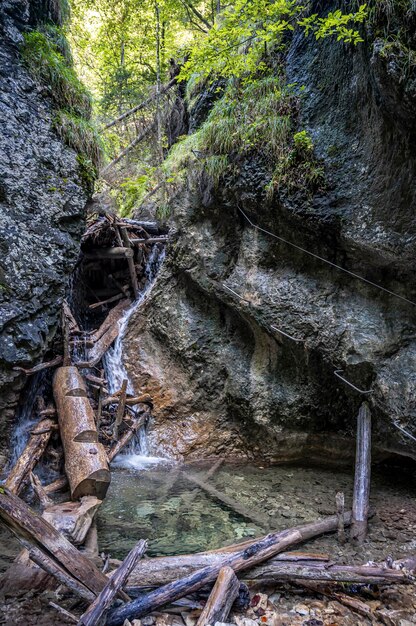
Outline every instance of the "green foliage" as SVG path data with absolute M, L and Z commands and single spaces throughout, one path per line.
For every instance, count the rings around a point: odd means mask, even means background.
M 207 35 L 191 46 L 189 58 L 182 68 L 181 75 L 182 80 L 188 79 L 195 73 L 205 76 L 241 77 L 268 70 L 265 54 L 270 47 L 283 49 L 285 35 L 297 28 L 302 28 L 306 35 L 313 33 L 317 39 L 334 36 L 340 41 L 356 44 L 363 40 L 355 25 L 362 23 L 366 16 L 366 5 L 362 5 L 353 13 L 344 14 L 339 10 L 328 13 L 323 19 L 316 14 L 308 15 L 306 7 L 296 0 L 234 0 L 221 14 Z
M 97 129 L 90 121 L 67 111 L 60 110 L 57 111 L 53 120 L 54 127 L 58 134 L 65 143 L 85 158 L 89 160 L 93 168 L 97 171 L 102 161 L 103 151 L 103 144 Z
M 287 152 L 278 161 L 267 189 L 268 196 L 271 197 L 275 190 L 285 190 L 289 195 L 299 191 L 310 197 L 315 193 L 325 188 L 325 174 L 324 169 L 320 162 L 314 157 L 314 148 L 312 139 L 307 131 L 303 130 L 294 134 L 292 146 L 288 146 Z
M 130 217 L 133 211 L 142 201 L 146 194 L 150 178 L 150 173 L 148 174 L 143 174 L 136 178 L 126 178 L 120 186 L 120 190 L 116 198 L 119 209 L 119 212 L 122 217 Z
M 74 69 L 68 60 L 59 50 L 56 41 L 56 29 L 53 29 L 53 37 L 48 32 L 32 31 L 24 35 L 24 42 L 21 49 L 22 58 L 32 75 L 41 83 L 47 87 L 56 106 L 67 110 L 79 116 L 89 117 L 91 113 L 91 98 L 87 90 L 78 78 Z

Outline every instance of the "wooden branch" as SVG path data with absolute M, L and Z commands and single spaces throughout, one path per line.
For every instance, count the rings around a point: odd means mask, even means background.
M 58 612 L 60 613 L 73 622 L 76 623 L 78 622 L 78 619 L 71 613 L 59 605 L 51 601 L 48 604 Z
M 262 539 L 255 541 L 244 550 L 232 553 L 225 557 L 220 564 L 206 567 L 191 574 L 181 579 L 168 584 L 137 599 L 114 611 L 109 614 L 107 626 L 118 626 L 124 623 L 125 619 L 140 618 L 148 613 L 198 590 L 202 587 L 216 579 L 221 568 L 225 566 L 229 566 L 236 571 L 247 569 L 283 551 L 287 548 L 327 532 L 332 532 L 337 529 L 338 520 L 336 515 L 323 520 L 268 535 Z M 348 523 L 351 517 L 348 513 L 344 519 Z
M 136 271 L 134 262 L 133 258 L 133 254 L 132 255 L 128 259 L 128 264 L 132 287 L 135 299 L 137 299 L 139 295 L 139 291 Z M 129 249 L 133 253 L 133 250 L 131 249 L 131 245 L 130 240 L 127 233 L 126 228 L 122 227 L 119 230 L 125 247 Z
M 127 556 L 120 567 L 113 573 L 108 583 L 100 593 L 81 617 L 78 622 L 78 626 L 95 626 L 100 623 L 101 619 L 112 604 L 118 592 L 124 585 L 131 571 L 147 549 L 147 542 L 141 539 Z
M 135 113 L 141 110 L 150 104 L 156 97 L 162 95 L 167 92 L 170 88 L 176 84 L 176 78 L 173 78 L 167 85 L 162 87 L 158 94 L 156 92 L 148 98 L 142 102 L 131 109 L 127 111 L 118 117 L 114 120 L 104 126 L 104 129 L 108 129 Z
M 70 333 L 75 332 L 80 332 L 80 329 L 78 324 L 73 314 L 67 301 L 65 300 L 64 299 L 63 306 L 63 313 L 68 323 Z
M 47 494 L 51 494 L 61 490 L 69 488 L 68 480 L 66 476 L 61 476 L 53 482 L 43 486 L 44 492 Z
M 108 453 L 108 459 L 110 463 L 120 452 L 124 447 L 126 447 L 131 440 L 140 428 L 141 426 L 145 424 L 148 414 L 144 414 L 144 415 L 137 419 L 132 423 L 128 425 L 128 428 L 116 444 Z
M 306 589 L 313 592 L 330 598 L 339 602 L 353 611 L 363 616 L 372 621 L 373 612 L 367 603 L 365 603 L 357 598 L 352 598 L 342 593 L 327 588 L 321 585 L 317 585 L 313 583 L 305 582 L 299 583 Z
M 130 242 L 135 245 L 144 244 L 148 245 L 152 244 L 161 243 L 167 243 L 168 239 L 168 236 L 161 236 L 159 237 L 152 237 L 147 239 L 139 238 L 134 238 L 130 239 Z
M 60 430 L 65 456 L 65 469 L 69 482 L 72 500 L 87 495 L 95 496 L 100 499 L 104 498 L 110 482 L 110 476 L 105 449 L 98 441 L 94 412 L 88 399 L 85 384 L 76 367 L 60 367 L 55 374 L 53 384 L 53 390 L 59 418 Z
M 220 569 L 217 579 L 206 604 L 197 622 L 197 626 L 204 626 L 213 625 L 218 622 L 222 623 L 226 622 L 232 605 L 239 593 L 240 582 L 236 576 L 234 570 L 229 567 L 224 567 Z
M 57 366 L 61 364 L 63 360 L 63 356 L 58 356 L 52 360 L 47 362 L 42 363 L 29 369 L 22 368 L 17 366 L 12 368 L 15 371 L 19 371 L 25 373 L 25 375 L 29 376 L 33 374 L 48 368 Z
M 90 598 L 100 592 L 107 582 L 106 577 L 61 534 L 49 523 L 30 509 L 24 502 L 7 490 L 0 491 L 0 517 L 6 525 L 29 550 L 31 559 L 57 578 L 56 572 L 51 569 L 57 568 L 74 579 L 79 584 L 86 588 L 89 593 Z M 48 570 L 45 566 L 46 562 L 51 565 Z
M 135 397 L 126 398 L 125 404 L 128 406 L 134 406 L 140 404 L 147 404 L 153 406 L 152 403 L 151 396 L 148 394 L 143 394 L 143 395 Z M 103 400 L 103 408 L 107 406 L 115 403 L 119 401 L 119 395 L 113 395 Z
M 96 309 L 111 303 L 116 302 L 125 298 L 126 297 L 124 293 L 120 293 L 105 300 L 89 305 L 88 309 L 92 310 Z
M 5 487 L 15 494 L 19 494 L 26 483 L 30 478 L 30 474 L 43 454 L 49 441 L 53 428 L 57 424 L 52 420 L 48 418 L 39 421 L 32 433 L 24 449 L 16 463 L 9 474 L 5 483 Z
M 123 419 L 125 407 L 128 379 L 123 379 L 121 391 L 117 408 L 113 430 L 113 437 L 114 441 L 118 441 L 118 431 Z
M 351 540 L 360 543 L 364 541 L 367 535 L 367 528 L 369 512 L 370 487 L 371 473 L 371 413 L 367 402 L 363 402 L 359 410 L 357 421 L 356 455 L 352 515 L 351 529 L 350 534 Z
M 98 330 L 91 334 L 90 339 L 95 343 L 99 341 L 112 327 L 117 326 L 119 321 L 120 321 L 131 304 L 131 300 L 126 299 L 115 306 L 108 314 L 106 318 Z
M 44 489 L 40 480 L 32 471 L 30 474 L 30 479 L 32 487 L 38 498 L 41 505 L 43 509 L 53 504 L 52 500 L 50 499 Z

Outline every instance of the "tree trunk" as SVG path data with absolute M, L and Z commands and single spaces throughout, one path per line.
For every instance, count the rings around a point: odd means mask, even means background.
M 103 500 L 110 482 L 110 474 L 105 449 L 98 441 L 94 413 L 87 396 L 85 384 L 76 367 L 61 367 L 55 373 L 53 385 L 54 396 L 58 412 L 61 437 L 63 444 L 65 456 L 65 469 L 70 487 L 71 497 L 75 500 L 86 495 L 91 495 Z
M 371 470 L 371 413 L 366 401 L 360 407 L 357 419 L 357 431 L 356 448 L 355 471 L 352 514 L 351 528 L 350 535 L 352 540 L 361 543 L 366 539 L 369 509 Z

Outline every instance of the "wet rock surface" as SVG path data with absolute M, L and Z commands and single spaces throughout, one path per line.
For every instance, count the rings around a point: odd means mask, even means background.
M 416 307 L 251 227 L 238 208 L 243 209 L 254 223 L 335 264 L 416 302 L 415 276 L 415 193 L 416 155 L 413 131 L 405 113 L 413 96 L 411 77 L 406 85 L 371 40 L 355 48 L 295 36 L 287 58 L 288 81 L 303 86 L 306 96 L 301 98 L 299 129 L 306 129 L 313 138 L 316 154 L 325 166 L 326 190 L 309 199 L 300 194 L 290 195 L 283 189 L 269 202 L 264 190 L 269 175 L 260 153 L 246 159 L 237 179 L 229 175 L 216 191 L 208 180 L 190 175 L 186 188 L 175 199 L 171 221 L 175 233 L 159 280 L 147 304 L 132 318 L 126 338 L 126 360 L 137 391 L 154 393 L 155 419 L 149 431 L 154 450 L 180 457 L 226 453 L 278 459 L 309 457 L 335 462 L 351 458 L 356 414 L 363 397 L 334 376 L 335 369 L 360 389 L 374 391 L 369 398 L 374 418 L 375 447 L 380 455 L 400 454 L 414 457 L 414 442 L 395 426 L 396 421 L 416 436 L 416 343 L 414 337 Z M 204 446 L 195 445 L 203 430 Z
M 16 366 L 30 367 L 41 360 L 56 331 L 60 308 L 67 284 L 78 255 L 80 237 L 84 229 L 84 210 L 87 198 L 79 177 L 76 155 L 59 140 L 53 129 L 53 113 L 48 98 L 27 73 L 20 60 L 18 47 L 22 40 L 22 29 L 35 24 L 36 19 L 49 16 L 49 9 L 35 3 L 20 2 L 5 3 L 0 8 L 0 189 L 0 432 L 4 434 L 13 415 L 18 395 L 26 379 L 12 368 Z

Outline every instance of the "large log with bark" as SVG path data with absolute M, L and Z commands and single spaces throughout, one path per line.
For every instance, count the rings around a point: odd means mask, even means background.
M 65 459 L 65 469 L 70 487 L 71 496 L 74 500 L 87 495 L 95 496 L 100 499 L 104 498 L 110 482 L 110 474 L 105 449 L 98 441 L 94 412 L 88 399 L 85 384 L 77 368 L 72 366 L 59 368 L 55 374 L 53 384 L 54 396 L 58 412 L 61 437 L 64 449 Z
M 30 480 L 30 475 L 32 471 L 44 452 L 46 448 L 53 430 L 56 426 L 56 422 L 50 419 L 41 419 L 31 432 L 31 435 L 23 451 L 8 476 L 5 485 L 12 493 L 19 494 L 24 485 Z
M 129 574 L 138 561 L 143 555 L 147 548 L 147 542 L 141 539 L 136 546 L 132 549 L 118 569 L 112 574 L 110 580 L 104 588 L 81 617 L 77 626 L 96 626 L 100 621 L 106 612 L 111 606 L 119 590 L 123 588 Z
M 118 626 L 124 623 L 126 619 L 137 619 L 163 606 L 198 590 L 216 579 L 221 568 L 227 566 L 237 571 L 248 569 L 266 560 L 292 546 L 327 532 L 332 532 L 336 530 L 338 525 L 338 519 L 336 515 L 323 520 L 270 534 L 263 538 L 255 541 L 249 546 L 242 550 L 228 554 L 221 563 L 203 568 L 183 578 L 167 584 L 111 612 L 108 618 L 107 626 Z M 350 522 L 351 515 L 346 513 L 345 518 L 346 523 Z

